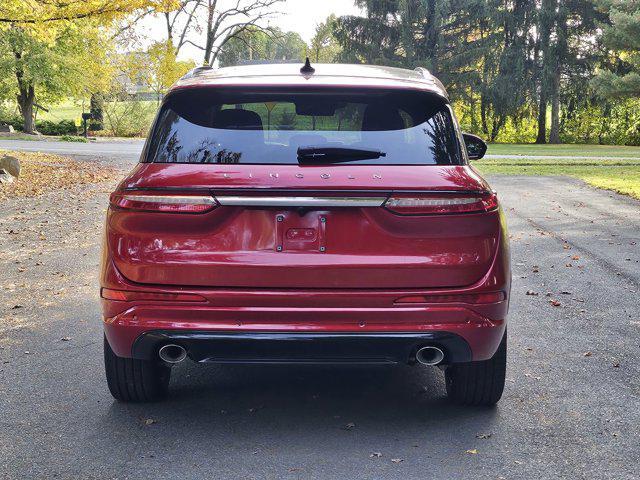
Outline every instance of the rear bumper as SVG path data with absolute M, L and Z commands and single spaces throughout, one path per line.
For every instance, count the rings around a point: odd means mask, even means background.
M 362 291 L 356 292 L 313 292 L 217 291 L 206 294 L 207 302 L 195 304 L 168 304 L 164 302 L 131 302 L 103 300 L 104 323 L 105 333 L 113 351 L 121 357 L 147 356 L 147 346 L 138 352 L 139 343 L 156 345 L 157 339 L 183 340 L 196 344 L 223 341 L 225 346 L 255 344 L 255 353 L 265 348 L 268 353 L 273 345 L 292 344 L 293 340 L 300 339 L 300 345 L 325 345 L 317 353 L 324 351 L 327 358 L 332 356 L 332 349 L 323 343 L 327 338 L 340 338 L 336 348 L 355 339 L 357 344 L 371 342 L 389 350 L 381 356 L 393 358 L 408 357 L 407 349 L 424 340 L 437 340 L 451 334 L 468 346 L 472 355 L 454 355 L 450 361 L 484 360 L 492 357 L 502 338 L 506 323 L 507 301 L 483 305 L 447 304 L 397 305 L 393 300 L 399 296 L 405 296 L 407 292 Z M 402 339 L 402 356 L 395 351 L 398 338 Z M 207 354 L 193 356 L 201 361 Z
M 227 333 L 184 331 L 151 331 L 143 334 L 135 340 L 132 350 L 133 358 L 144 359 L 155 358 L 160 347 L 167 344 L 179 344 L 185 348 L 189 357 L 196 362 L 221 363 L 302 363 L 315 364 L 330 363 L 385 364 L 410 363 L 415 360 L 415 353 L 420 347 L 429 345 L 441 348 L 445 354 L 445 363 L 467 362 L 472 359 L 471 349 L 463 338 L 455 334 L 438 332 L 423 333 L 333 334 L 311 333 Z

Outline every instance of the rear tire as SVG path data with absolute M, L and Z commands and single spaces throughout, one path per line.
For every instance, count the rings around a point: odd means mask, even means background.
M 499 401 L 504 389 L 506 368 L 507 334 L 505 330 L 503 338 L 494 356 L 490 360 L 455 364 L 448 367 L 445 371 L 446 388 L 449 399 L 456 404 L 474 406 L 491 406 Z
M 119 357 L 114 354 L 105 336 L 104 341 L 104 362 L 107 381 L 110 392 L 115 399 L 124 402 L 148 402 L 160 400 L 166 396 L 171 372 L 169 367 L 159 362 Z

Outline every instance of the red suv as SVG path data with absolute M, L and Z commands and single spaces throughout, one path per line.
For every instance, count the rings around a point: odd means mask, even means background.
M 506 362 L 506 324 L 511 276 L 506 228 L 496 195 L 468 161 L 483 156 L 487 145 L 477 137 L 461 133 L 442 84 L 424 69 L 409 70 L 372 66 L 306 64 L 196 69 L 178 82 L 165 97 L 138 164 L 110 196 L 101 278 L 106 376 L 112 396 L 121 401 L 151 401 L 166 395 L 172 365 L 188 358 L 196 362 L 235 363 L 436 364 L 444 370 L 448 395 L 456 403 L 485 406 L 497 402 L 503 392 Z

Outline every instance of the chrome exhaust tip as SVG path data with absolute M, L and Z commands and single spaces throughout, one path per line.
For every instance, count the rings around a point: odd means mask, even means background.
M 416 361 L 424 365 L 428 365 L 432 366 L 437 365 L 444 360 L 444 352 L 440 348 L 432 346 L 427 346 L 419 349 L 416 353 Z
M 166 344 L 160 348 L 159 352 L 158 352 L 160 359 L 167 363 L 174 364 L 182 362 L 186 358 L 187 354 L 185 348 L 179 345 L 173 344 Z

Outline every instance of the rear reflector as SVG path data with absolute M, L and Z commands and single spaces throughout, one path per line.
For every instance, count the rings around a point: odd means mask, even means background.
M 488 212 L 494 210 L 498 207 L 497 195 L 494 192 L 467 195 L 455 194 L 440 194 L 436 193 L 424 194 L 419 194 L 393 195 L 386 201 L 385 206 L 390 211 L 401 214 L 410 215 L 420 215 L 443 214 Z
M 505 293 L 501 291 L 498 292 L 493 292 L 477 294 L 439 295 L 423 295 L 402 297 L 393 302 L 397 304 L 432 303 L 455 303 L 478 304 L 487 304 L 505 301 Z
M 206 302 L 205 298 L 197 294 L 177 293 L 144 292 L 116 290 L 101 288 L 101 297 L 108 300 L 123 301 L 160 301 L 183 302 Z
M 169 213 L 203 213 L 211 210 L 217 206 L 217 202 L 212 196 L 180 193 L 160 194 L 154 192 L 116 193 L 111 194 L 110 200 L 110 204 L 116 208 Z

